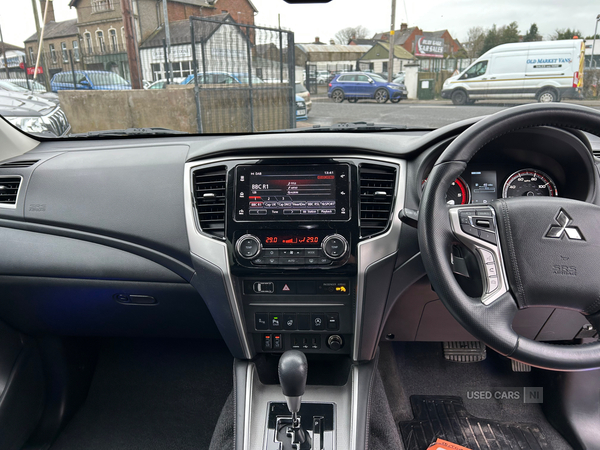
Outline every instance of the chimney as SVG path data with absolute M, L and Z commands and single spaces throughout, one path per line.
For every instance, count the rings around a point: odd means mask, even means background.
M 407 27 L 407 23 L 401 23 L 400 30 L 400 31 L 404 31 L 407 30 L 408 26 Z
M 53 1 L 50 1 L 47 12 L 45 24 L 47 24 L 50 22 L 55 22 L 55 15 L 53 7 Z M 45 4 L 47 0 L 40 0 L 41 10 L 42 19 L 43 19 L 46 6 Z
M 330 45 L 335 45 L 335 43 L 334 39 L 330 39 Z
M 315 42 L 316 44 L 320 43 L 320 38 L 319 37 L 315 37 Z

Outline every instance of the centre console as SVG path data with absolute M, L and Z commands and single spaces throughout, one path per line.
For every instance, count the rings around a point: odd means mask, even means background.
M 399 206 L 397 195 L 401 165 L 385 158 L 351 157 L 291 157 L 287 158 L 259 157 L 250 159 L 224 158 L 186 164 L 186 179 L 192 195 L 192 208 L 186 208 L 191 251 L 198 272 L 218 270 L 223 274 L 224 290 L 215 291 L 216 286 L 204 285 L 199 278 L 196 286 L 215 317 L 231 316 L 231 321 L 216 322 L 231 349 L 236 335 L 241 345 L 241 357 L 250 358 L 260 353 L 281 353 L 287 350 L 300 350 L 308 354 L 346 354 L 358 360 L 357 333 L 361 332 L 364 309 L 365 273 L 370 265 L 394 253 L 400 231 L 394 226 Z
M 233 246 L 234 264 L 232 271 L 240 281 L 245 323 L 255 350 L 259 352 L 281 352 L 292 349 L 302 350 L 306 353 L 350 353 L 354 321 L 353 317 L 356 287 L 356 247 L 359 237 L 357 210 L 357 167 L 353 164 L 331 161 L 299 161 L 293 164 L 269 160 L 235 166 L 231 172 L 232 188 L 229 193 L 234 209 L 227 224 L 226 236 Z

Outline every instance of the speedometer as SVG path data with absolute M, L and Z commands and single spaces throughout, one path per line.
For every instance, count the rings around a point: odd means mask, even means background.
M 522 169 L 509 176 L 504 185 L 503 190 L 503 198 L 508 198 L 524 196 L 548 196 L 553 197 L 558 195 L 556 186 L 553 180 L 546 174 L 538 170 L 532 169 Z

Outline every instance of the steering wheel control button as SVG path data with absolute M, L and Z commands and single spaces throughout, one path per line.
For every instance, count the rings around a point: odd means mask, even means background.
M 465 233 L 475 237 L 479 237 L 480 235 L 480 230 L 470 225 L 466 224 L 461 224 L 461 228 L 464 233 L 465 231 Z
M 282 323 L 282 315 L 277 313 L 273 314 L 272 312 L 270 315 L 269 313 L 269 328 L 273 330 L 280 330 L 283 328 Z
M 245 235 L 238 239 L 236 246 L 237 253 L 243 258 L 247 259 L 251 259 L 259 255 L 261 249 L 261 245 L 260 240 L 256 237 L 252 235 Z
M 253 285 L 253 291 L 254 293 L 263 294 L 272 294 L 274 291 L 274 283 L 272 282 L 255 282 Z
M 327 237 L 323 240 L 322 247 L 323 251 L 326 256 L 332 259 L 339 259 L 343 257 L 347 252 L 348 248 L 348 244 L 346 240 L 343 236 L 336 234 Z
M 493 254 L 491 251 L 484 249 L 480 248 L 478 249 L 482 258 L 484 264 L 494 264 L 495 262 Z
M 490 294 L 496 290 L 498 289 L 499 283 L 498 278 L 496 277 L 488 277 L 488 286 L 487 293 Z
M 269 329 L 268 322 L 269 318 L 268 317 L 268 313 L 255 313 L 255 329 L 258 330 L 267 330 Z
M 484 219 L 476 218 L 475 221 L 475 225 L 478 227 L 490 229 L 492 226 L 491 219 Z
M 492 232 L 480 230 L 479 237 L 483 240 L 492 244 L 496 244 L 497 242 L 496 238 L 496 234 Z
M 486 272 L 488 277 L 497 276 L 496 266 L 492 263 L 490 264 L 486 264 Z
M 312 314 L 311 317 L 311 326 L 312 330 L 325 330 L 326 324 L 326 318 L 325 314 Z

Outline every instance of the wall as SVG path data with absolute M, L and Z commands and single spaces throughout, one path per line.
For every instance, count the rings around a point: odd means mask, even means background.
M 79 133 L 100 130 L 145 127 L 163 127 L 193 133 L 197 131 L 196 118 L 196 109 L 192 90 L 188 89 L 173 90 L 161 90 L 98 91 L 59 91 L 60 104 L 67 116 L 72 127 L 72 133 Z
M 254 24 L 254 11 L 247 0 L 219 0 L 214 7 L 202 7 L 180 3 L 168 2 L 168 9 L 169 21 L 187 20 L 191 16 L 204 17 L 208 17 L 228 12 L 236 23 Z
M 95 91 L 59 91 L 60 103 L 72 127 L 72 133 L 127 128 L 162 127 L 197 134 L 197 113 L 193 86 L 171 86 L 163 90 Z M 250 132 L 249 91 L 242 86 L 226 88 L 220 86 L 201 88 L 200 100 L 204 133 L 221 133 Z M 259 131 L 290 128 L 289 88 L 282 86 L 281 90 L 270 84 L 270 89 L 256 90 L 253 95 L 254 115 L 254 130 Z

